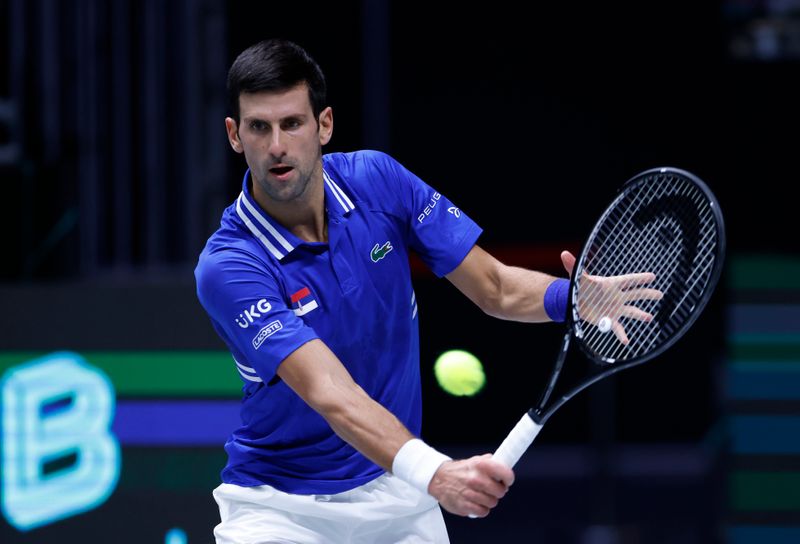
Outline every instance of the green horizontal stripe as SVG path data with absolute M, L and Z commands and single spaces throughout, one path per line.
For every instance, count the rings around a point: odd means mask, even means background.
M 800 289 L 800 258 L 788 255 L 736 255 L 730 257 L 727 263 L 727 275 L 729 286 L 735 290 L 789 290 Z
M 728 341 L 728 351 L 730 359 L 738 361 L 781 361 L 796 362 L 800 361 L 800 334 L 740 334 L 729 336 Z
M 226 352 L 165 351 L 127 352 L 79 352 L 89 364 L 104 371 L 112 382 L 118 395 L 122 396 L 237 397 L 241 397 L 241 383 L 230 354 Z M 9 369 L 48 354 L 43 352 L 0 352 L 0 374 Z
M 800 472 L 773 472 L 739 471 L 733 473 L 730 477 L 730 498 L 732 509 L 740 511 L 775 511 L 800 510 Z
M 210 495 L 212 490 L 221 483 L 220 473 L 227 460 L 223 447 L 210 449 L 206 448 L 167 449 L 159 448 L 122 448 L 122 466 L 117 490 L 124 491 L 203 491 Z

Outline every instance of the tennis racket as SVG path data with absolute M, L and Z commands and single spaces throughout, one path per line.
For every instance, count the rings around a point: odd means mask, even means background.
M 546 421 L 572 397 L 603 378 L 653 359 L 678 341 L 700 315 L 718 282 L 724 258 L 725 246 L 724 222 L 718 203 L 706 184 L 693 174 L 674 168 L 657 168 L 642 172 L 626 182 L 594 227 L 575 264 L 570 281 L 565 335 L 548 382 L 537 405 L 526 413 L 498 448 L 493 457 L 510 467 L 514 466 L 533 441 Z M 588 376 L 562 396 L 551 399 L 571 342 L 577 343 L 583 352 L 596 365 Z

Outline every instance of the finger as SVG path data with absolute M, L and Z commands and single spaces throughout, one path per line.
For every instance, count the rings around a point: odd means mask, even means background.
M 457 501 L 457 508 L 451 511 L 460 515 L 467 515 L 472 518 L 485 517 L 488 515 L 492 507 L 486 503 L 492 502 L 486 498 L 481 498 L 479 493 L 473 490 L 468 489 L 463 491 Z
M 468 516 L 472 518 L 483 517 L 487 516 L 491 508 L 476 500 L 477 496 L 465 489 L 458 495 L 440 502 L 441 506 L 447 511 L 460 516 Z
M 640 308 L 633 306 L 623 306 L 620 310 L 620 317 L 626 317 L 646 322 L 650 322 L 654 317 L 652 314 L 642 310 Z
M 665 294 L 661 291 L 656 289 L 646 288 L 637 288 L 624 291 L 624 298 L 626 302 L 638 300 L 661 300 Z
M 464 513 L 461 515 L 467 515 L 472 518 L 483 518 L 489 515 L 490 509 L 486 507 L 474 503 L 470 503 L 464 510 Z
M 483 492 L 476 490 L 472 490 L 472 494 L 468 498 L 472 502 L 481 506 L 489 509 L 493 508 L 497 506 L 499 502 L 499 498 Z
M 485 468 L 487 475 L 494 481 L 504 484 L 506 488 L 511 486 L 514 483 L 515 477 L 513 470 L 504 464 L 491 458 L 491 454 L 488 454 L 489 458 L 480 460 L 480 465 Z
M 572 272 L 573 271 L 576 260 L 573 254 L 568 251 L 562 251 L 560 255 L 561 260 L 564 267 L 571 278 Z
M 491 454 L 485 454 L 474 458 L 476 461 L 473 467 L 474 471 L 468 485 L 471 489 L 476 490 L 496 498 L 502 498 L 506 493 L 509 485 L 504 482 L 510 477 L 513 482 L 513 471 L 501 463 L 491 459 Z
M 482 477 L 476 478 L 473 482 L 473 489 L 478 492 L 497 500 L 505 496 L 508 490 L 508 486 L 504 482 L 489 476 L 488 474 L 484 474 Z M 492 507 L 495 505 L 488 505 Z
M 612 324 L 612 329 L 614 333 L 621 343 L 625 345 L 629 345 L 629 339 L 626 333 L 624 328 L 619 321 L 614 321 Z
M 655 274 L 647 272 L 648 273 L 635 273 L 616 276 L 612 278 L 619 288 L 624 289 L 641 285 L 645 285 L 653 282 L 656 278 Z
M 473 512 L 472 507 L 476 506 L 481 509 L 486 509 L 487 512 L 498 505 L 499 499 L 473 489 L 465 491 L 462 496 L 464 500 L 468 503 L 467 509 L 471 512 Z

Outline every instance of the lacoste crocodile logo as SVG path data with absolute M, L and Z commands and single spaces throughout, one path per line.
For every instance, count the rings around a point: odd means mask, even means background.
M 370 255 L 372 261 L 376 263 L 380 260 L 384 258 L 389 252 L 393 250 L 393 246 L 392 246 L 390 241 L 386 241 L 383 245 L 379 247 L 379 244 L 376 243 L 372 249 Z

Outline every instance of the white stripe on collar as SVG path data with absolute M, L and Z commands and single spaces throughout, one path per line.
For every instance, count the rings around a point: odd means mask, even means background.
M 237 200 L 236 207 L 236 212 L 256 238 L 260 240 L 275 258 L 280 259 L 284 258 L 284 254 L 280 252 L 252 222 L 247 216 L 241 208 L 241 201 L 244 200 L 246 205 L 248 205 L 246 198 L 244 198 L 243 192 Z M 258 218 L 258 214 L 254 215 Z
M 243 193 L 241 198 L 248 210 L 256 219 L 275 239 L 283 248 L 290 252 L 294 249 L 294 248 L 278 230 L 264 217 L 262 212 L 254 207 L 249 201 Z
M 353 203 L 341 188 L 333 180 L 327 172 L 323 168 L 323 176 L 326 183 L 342 207 L 345 214 L 346 213 L 352 210 L 356 207 Z

